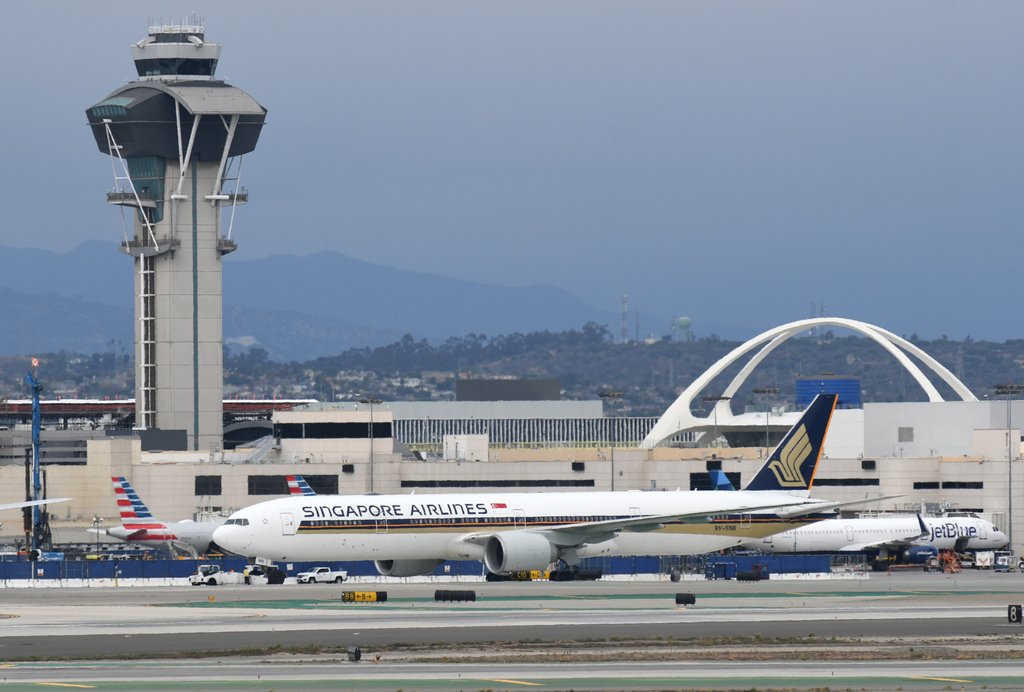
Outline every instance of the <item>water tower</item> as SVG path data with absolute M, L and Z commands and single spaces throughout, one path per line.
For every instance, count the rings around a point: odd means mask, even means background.
M 134 259 L 136 428 L 186 431 L 189 450 L 219 449 L 222 438 L 223 365 L 222 360 L 222 257 L 236 248 L 231 235 L 234 207 L 249 199 L 239 182 L 242 155 L 254 151 L 267 111 L 245 92 L 214 77 L 221 47 L 206 41 L 204 28 L 196 23 L 150 27 L 148 36 L 131 47 L 138 76 L 85 111 L 99 150 L 110 156 L 114 171 L 114 189 L 107 193 L 107 203 L 120 206 L 133 220 L 125 225 L 121 250 Z

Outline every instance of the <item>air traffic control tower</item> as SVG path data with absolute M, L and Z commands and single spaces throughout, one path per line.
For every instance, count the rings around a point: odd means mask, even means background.
M 124 84 L 85 112 L 100 152 L 110 155 L 114 171 L 114 188 L 107 195 L 108 203 L 121 206 L 124 229 L 122 251 L 134 258 L 136 429 L 186 430 L 188 450 L 219 450 L 223 435 L 222 286 L 222 256 L 235 249 L 231 230 L 236 206 L 247 201 L 247 192 L 238 184 L 242 155 L 254 151 L 267 111 L 245 92 L 214 77 L 221 47 L 206 41 L 202 25 L 150 26 L 148 36 L 131 47 L 139 78 Z

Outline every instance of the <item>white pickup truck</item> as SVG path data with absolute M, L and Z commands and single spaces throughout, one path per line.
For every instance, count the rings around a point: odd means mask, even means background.
M 214 564 L 203 564 L 198 567 L 197 573 L 190 575 L 188 580 L 192 586 L 207 585 L 212 586 L 220 584 L 244 584 L 244 577 L 242 573 L 233 571 L 227 572 L 223 571 L 220 565 Z
M 340 570 L 332 570 L 327 567 L 317 567 L 307 572 L 298 573 L 296 577 L 297 583 L 341 583 L 347 579 L 347 572 Z

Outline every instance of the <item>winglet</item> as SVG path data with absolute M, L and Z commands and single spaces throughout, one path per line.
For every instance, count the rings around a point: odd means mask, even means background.
M 923 520 L 920 511 L 916 515 L 918 520 L 920 529 L 921 530 L 920 537 L 924 538 L 930 536 L 930 529 Z
M 807 491 L 811 489 L 830 421 L 838 399 L 837 394 L 818 394 L 798 422 L 787 433 L 779 445 L 744 490 L 766 490 Z

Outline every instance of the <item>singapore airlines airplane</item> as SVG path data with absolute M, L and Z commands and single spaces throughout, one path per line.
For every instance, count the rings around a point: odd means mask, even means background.
M 819 552 L 878 552 L 902 554 L 916 547 L 929 547 L 935 550 L 988 550 L 1001 548 L 1007 544 L 1008 537 L 993 524 L 972 514 L 923 517 L 919 515 L 900 515 L 845 519 L 835 518 L 799 527 L 754 541 L 744 543 L 745 547 L 776 553 Z
M 545 568 L 559 559 L 571 566 L 590 556 L 693 554 L 721 549 L 835 514 L 821 515 L 846 503 L 821 502 L 808 497 L 836 399 L 834 395 L 818 396 L 750 483 L 747 490 L 731 492 L 703 491 L 663 492 L 519 493 L 291 497 L 263 502 L 235 512 L 212 536 L 219 547 L 237 554 L 274 561 L 374 560 L 381 575 L 410 576 L 430 573 L 445 559 L 482 561 L 490 572 L 498 574 Z
M 180 548 L 192 554 L 205 553 L 209 551 L 214 531 L 223 525 L 224 521 L 208 522 L 182 521 L 172 522 L 161 521 L 156 519 L 134 490 L 128 480 L 122 476 L 112 477 L 116 501 L 121 515 L 122 525 L 104 529 L 90 530 L 130 543 L 158 549 Z

